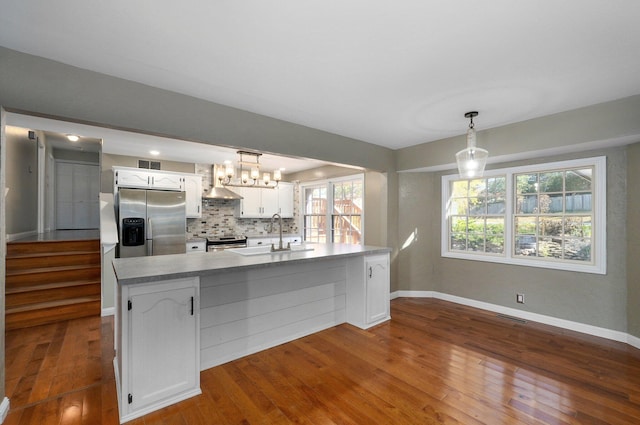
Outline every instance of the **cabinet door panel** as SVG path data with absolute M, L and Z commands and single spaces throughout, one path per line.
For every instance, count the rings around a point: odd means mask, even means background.
M 185 390 L 192 388 L 197 384 L 194 372 L 200 366 L 196 364 L 196 315 L 191 313 L 192 299 L 196 294 L 195 288 L 182 288 L 139 295 L 131 297 L 132 306 L 129 342 L 131 349 L 131 358 L 130 389 L 133 399 L 130 407 L 134 410 Z
M 259 189 L 262 193 L 262 216 L 268 218 L 279 212 L 278 203 L 278 189 Z
M 151 173 L 151 187 L 156 189 L 179 190 L 183 190 L 183 185 L 182 176 L 173 174 L 157 173 Z
M 386 318 L 389 314 L 389 269 L 387 256 L 382 256 L 378 257 L 375 256 L 366 258 L 366 273 L 367 285 L 366 290 L 367 294 L 366 309 L 366 317 L 368 324 Z
M 201 209 L 202 207 L 202 176 L 198 175 L 184 175 L 184 189 L 186 193 L 186 216 L 189 218 L 194 218 L 201 217 L 202 213 Z
M 149 187 L 150 181 L 150 173 L 146 171 L 136 170 L 128 170 L 120 169 L 116 171 L 115 184 L 120 187 L 143 188 Z
M 240 218 L 258 218 L 262 216 L 261 189 L 253 188 L 234 188 L 235 191 L 243 197 L 243 198 L 240 202 L 241 213 Z
M 294 214 L 294 188 L 293 184 L 281 182 L 278 187 L 278 204 L 280 213 L 283 218 L 293 218 Z

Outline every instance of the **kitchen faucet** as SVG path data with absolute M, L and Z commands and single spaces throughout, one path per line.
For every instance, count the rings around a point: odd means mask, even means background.
M 271 252 L 284 251 L 291 251 L 290 242 L 287 243 L 287 247 L 285 248 L 283 247 L 282 228 L 282 218 L 280 214 L 276 213 L 272 216 L 271 221 L 271 231 L 273 231 L 273 226 L 274 220 L 277 216 L 279 220 L 279 247 L 275 248 L 274 244 L 271 245 Z

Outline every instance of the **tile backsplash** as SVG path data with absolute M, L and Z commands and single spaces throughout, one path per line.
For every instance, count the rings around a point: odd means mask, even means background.
M 229 200 L 203 199 L 202 218 L 187 219 L 187 237 L 216 237 L 234 235 L 259 235 L 269 233 L 270 219 L 252 219 L 235 217 L 235 212 L 240 200 Z M 294 184 L 294 218 L 283 219 L 283 232 L 299 234 L 298 218 L 299 214 L 299 184 Z M 196 164 L 196 173 L 203 175 L 203 194 L 208 192 L 211 187 L 211 166 L 206 164 Z M 274 224 L 274 231 L 278 230 L 278 224 Z

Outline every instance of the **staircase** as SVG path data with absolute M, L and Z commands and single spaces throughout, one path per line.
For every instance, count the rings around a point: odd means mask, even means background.
M 5 299 L 5 326 L 7 330 L 24 328 L 76 318 L 101 315 L 101 264 L 99 239 L 83 240 L 11 242 L 7 243 Z

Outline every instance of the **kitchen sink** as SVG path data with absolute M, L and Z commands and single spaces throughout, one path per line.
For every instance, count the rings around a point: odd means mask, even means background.
M 241 248 L 227 249 L 226 252 L 231 252 L 245 256 L 265 255 L 269 254 L 274 255 L 276 254 L 291 253 L 309 251 L 313 251 L 315 247 L 304 245 L 295 245 L 291 247 L 290 251 L 279 251 L 271 252 L 271 246 L 261 246 Z

